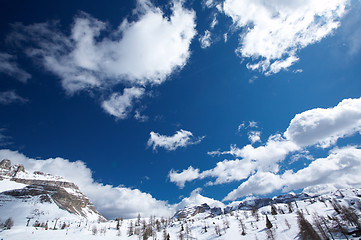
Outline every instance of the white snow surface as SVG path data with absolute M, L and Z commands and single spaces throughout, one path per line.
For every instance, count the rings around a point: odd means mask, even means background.
M 290 212 L 287 204 L 281 203 L 275 205 L 277 209 L 282 209 L 283 214 L 279 213 L 276 215 L 271 215 L 271 207 L 267 206 L 263 207 L 258 210 L 259 219 L 257 220 L 250 210 L 235 210 L 230 213 L 212 217 L 210 217 L 209 212 L 198 214 L 182 220 L 170 219 L 166 219 L 169 224 L 163 224 L 160 218 L 153 219 L 152 222 L 161 221 L 159 232 L 154 225 L 153 230 L 156 233 L 154 239 L 163 239 L 163 234 L 164 228 L 169 235 L 171 240 L 180 239 L 180 234 L 183 234 L 183 239 L 213 240 L 256 239 L 267 239 L 266 214 L 273 225 L 272 229 L 275 239 L 299 239 L 299 229 L 297 221 L 297 210 L 303 212 L 306 219 L 312 223 L 314 213 L 327 218 L 329 216 L 334 218 L 338 216 L 331 204 L 331 200 L 335 199 L 340 205 L 354 208 L 358 216 L 360 216 L 360 211 L 357 206 L 360 202 L 361 189 L 341 189 L 339 190 L 330 192 L 321 196 L 316 196 L 306 200 L 298 200 L 292 203 L 293 211 Z M 77 239 L 81 240 L 102 239 L 107 240 L 114 239 L 124 239 L 131 240 L 142 239 L 142 236 L 134 235 L 129 236 L 128 231 L 131 225 L 136 225 L 137 219 L 128 219 L 121 222 L 121 226 L 119 231 L 116 229 L 117 221 L 110 221 L 102 223 L 93 220 L 91 221 L 80 218 L 61 210 L 50 204 L 43 204 L 43 206 L 36 202 L 30 203 L 25 203 L 20 200 L 7 202 L 10 206 L 13 205 L 17 209 L 15 212 L 9 208 L 1 208 L 1 218 L 4 219 L 10 216 L 14 218 L 15 226 L 9 230 L 0 231 L 0 239 L 9 240 L 32 239 L 40 240 Z M 23 216 L 34 214 L 29 211 L 29 204 L 33 204 L 35 209 L 41 209 L 30 222 L 30 226 L 26 227 L 26 220 Z M 32 226 L 36 219 L 41 222 L 48 222 L 48 230 L 41 227 L 36 228 Z M 336 239 L 344 239 L 342 234 L 335 232 L 333 236 Z M 241 235 L 241 221 L 245 227 L 245 235 Z M 142 226 L 142 222 L 139 226 L 134 226 L 135 230 L 141 232 Z M 141 222 L 145 221 L 147 224 L 151 222 L 149 218 L 141 218 Z M 63 229 L 60 228 L 64 222 L 70 225 Z M 220 236 L 216 234 L 215 230 L 218 226 L 220 230 Z M 358 239 L 351 236 L 348 239 Z M 57 230 L 53 230 L 55 223 Z M 348 230 L 353 230 L 352 225 Z M 92 231 L 96 228 L 96 234 Z M 25 215 L 21 213 L 26 211 Z
M 26 184 L 19 183 L 12 181 L 9 179 L 5 179 L 1 181 L 0 182 L 0 193 L 3 192 L 16 189 L 21 189 L 27 186 Z

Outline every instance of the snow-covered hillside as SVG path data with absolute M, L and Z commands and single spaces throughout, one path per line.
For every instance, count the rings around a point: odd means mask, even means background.
M 11 166 L 10 162 L 2 161 L 0 165 L 0 218 L 1 223 L 0 238 L 5 240 L 26 239 L 117 239 L 197 239 L 201 240 L 212 239 L 353 239 L 359 239 L 361 234 L 361 189 L 339 189 L 321 188 L 307 189 L 301 194 L 290 193 L 273 198 L 248 198 L 242 201 L 232 203 L 227 206 L 220 202 L 201 196 L 198 191 L 194 191 L 189 198 L 184 199 L 176 206 L 178 210 L 172 218 L 152 218 L 121 219 L 121 218 L 105 221 L 90 203 L 82 208 L 80 212 L 76 202 L 85 197 L 75 185 L 61 178 L 42 173 L 40 177 L 32 177 L 40 173 L 29 173 L 20 166 Z M 14 226 L 6 230 L 5 221 L 10 218 L 14 221 Z M 65 193 L 62 201 L 56 194 L 60 192 Z M 61 204 L 68 201 L 68 205 Z
M 64 179 L 59 176 L 55 176 L 37 171 L 35 172 L 29 172 L 21 165 L 12 165 L 10 160 L 5 159 L 0 162 L 0 220 L 3 221 L 10 218 L 14 220 L 16 226 L 34 225 L 36 222 L 44 224 L 50 220 L 61 219 L 61 222 L 67 222 L 85 220 L 100 220 L 105 221 L 105 218 L 99 213 L 85 195 L 81 193 L 78 187 L 73 183 Z

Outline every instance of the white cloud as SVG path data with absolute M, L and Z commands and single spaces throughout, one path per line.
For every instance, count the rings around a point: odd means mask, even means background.
M 69 36 L 65 35 L 58 30 L 56 25 L 48 23 L 36 24 L 25 26 L 19 24 L 15 25 L 14 34 L 8 38 L 14 41 L 19 41 L 25 38 L 30 40 L 37 44 L 37 48 L 27 49 L 27 54 L 33 57 L 39 57 L 47 69 L 60 77 L 64 88 L 70 93 L 85 89 L 110 86 L 119 83 L 124 83 L 133 85 L 160 84 L 175 70 L 184 66 L 190 54 L 189 46 L 196 33 L 195 28 L 195 13 L 182 7 L 179 2 L 174 2 L 171 10 L 171 15 L 168 19 L 159 8 L 155 7 L 148 1 L 139 1 L 136 11 L 139 20 L 133 22 L 123 21 L 116 30 L 111 30 L 107 24 L 84 13 L 76 17 Z
M 297 0 L 293 1 L 273 0 L 269 1 L 253 0 L 246 0 L 242 1 L 234 0 L 226 0 L 223 5 L 223 10 L 225 14 L 232 18 L 233 22 L 240 28 L 246 29 L 240 37 L 240 46 L 236 51 L 241 57 L 250 59 L 253 63 L 247 65 L 247 67 L 253 70 L 259 70 L 267 75 L 276 73 L 289 67 L 299 60 L 296 55 L 298 50 L 317 42 L 331 34 L 333 30 L 339 27 L 341 17 L 344 17 L 347 0 L 330 0 L 308 1 Z
M 242 123 L 238 125 L 237 130 L 237 132 L 240 132 L 244 127 L 245 129 L 245 122 L 242 122 Z
M 179 188 L 182 188 L 186 185 L 184 184 L 188 181 L 191 181 L 199 178 L 199 169 L 194 169 L 191 165 L 188 169 L 184 170 L 180 173 L 177 172 L 172 169 L 169 173 L 169 177 L 170 181 L 176 183 Z
M 261 132 L 259 131 L 249 131 L 248 133 L 248 137 L 249 141 L 253 144 L 257 142 L 261 142 L 261 137 L 260 139 Z
M 59 157 L 40 160 L 29 158 L 22 154 L 16 151 L 6 150 L 0 150 L 0 159 L 10 159 L 13 164 L 23 164 L 28 171 L 43 171 L 57 176 L 61 176 L 77 184 L 80 189 L 94 204 L 99 211 L 108 218 L 112 219 L 113 218 L 122 216 L 126 218 L 136 217 L 138 213 L 145 217 L 150 215 L 163 216 L 170 216 L 173 212 L 173 206 L 168 205 L 167 202 L 157 200 L 150 195 L 139 190 L 119 186 L 115 187 L 111 185 L 106 185 L 94 181 L 91 170 L 81 161 L 77 161 L 73 162 Z
M 8 36 L 8 41 L 21 47 L 30 45 L 25 43 L 31 42 L 32 48 L 25 48 L 25 53 L 36 61 L 42 63 L 45 68 L 60 78 L 63 87 L 69 95 L 84 90 L 96 90 L 105 95 L 117 84 L 127 88 L 144 88 L 162 83 L 174 72 L 184 67 L 191 53 L 190 46 L 192 40 L 196 34 L 195 12 L 184 8 L 180 1 L 173 1 L 168 15 L 159 8 L 153 6 L 149 0 L 138 0 L 136 8 L 132 17 L 134 21 L 123 20 L 117 29 L 113 29 L 108 24 L 85 13 L 82 13 L 75 17 L 70 36 L 61 32 L 57 22 L 40 23 L 26 26 L 19 23 L 13 25 L 13 33 Z M 123 106 L 116 110 L 107 106 L 107 112 L 119 118 L 124 118 Z M 119 108 L 116 103 L 120 96 L 119 94 L 114 94 L 104 103 L 103 107 L 111 101 L 115 108 Z
M 242 183 L 239 187 L 228 194 L 223 200 L 224 201 L 236 200 L 237 199 L 241 197 L 246 196 L 250 194 L 264 194 L 269 193 L 273 191 L 282 187 L 282 182 L 279 176 L 273 173 L 269 172 L 257 172 L 257 173 L 253 175 L 246 181 Z
M 153 150 L 155 150 L 159 147 L 161 147 L 169 151 L 173 151 L 180 147 L 186 147 L 186 146 L 200 143 L 204 137 L 201 137 L 195 138 L 191 132 L 182 129 L 178 131 L 172 136 L 168 136 L 162 135 L 158 133 L 153 132 L 150 132 L 150 137 L 147 144 L 149 147 L 153 145 Z
M 221 202 L 214 199 L 202 196 L 200 193 L 202 190 L 201 188 L 197 188 L 191 192 L 190 196 L 182 199 L 182 201 L 176 205 L 176 210 L 183 209 L 186 207 L 196 206 L 200 206 L 202 204 L 207 203 L 211 208 L 216 207 L 226 208 L 225 207 L 225 205 Z
M 303 188 L 327 184 L 335 185 L 341 187 L 359 187 L 361 184 L 361 180 L 356 177 L 361 171 L 361 149 L 351 146 L 332 150 L 329 156 L 325 158 L 321 158 L 317 159 L 304 168 L 294 173 L 291 169 L 280 175 L 269 172 L 258 172 L 250 177 L 247 181 L 243 182 L 239 187 L 228 194 L 224 200 L 234 200 L 250 194 L 266 194 L 281 189 L 284 191 L 288 191 L 294 189 L 303 189 Z
M 149 118 L 148 116 L 144 115 L 143 116 L 139 110 L 135 110 L 135 113 L 134 118 L 139 121 L 142 122 L 146 122 Z
M 2 73 L 7 74 L 7 75 L 17 79 L 18 80 L 24 83 L 29 79 L 31 78 L 31 75 L 25 71 L 19 68 L 18 64 L 16 62 L 16 57 L 15 57 L 12 55 L 5 53 L 0 53 L 0 73 Z
M 291 162 L 290 160 L 289 164 L 299 161 L 300 159 L 313 160 L 315 159 L 313 157 L 308 150 L 303 150 L 299 152 L 292 155 L 291 158 Z
M 117 93 L 113 93 L 109 99 L 105 101 L 103 101 L 102 105 L 103 109 L 111 115 L 115 116 L 116 118 L 123 119 L 127 118 L 130 111 L 133 105 L 133 102 L 144 94 L 144 90 L 145 89 L 141 88 L 131 87 L 133 88 L 125 88 L 123 92 L 123 94 Z
M 325 173 L 335 177 L 335 179 L 345 176 L 339 183 L 343 183 L 347 185 L 351 185 L 350 174 L 346 175 L 346 167 L 353 165 L 358 166 L 361 156 L 361 150 L 350 147 L 332 151 L 330 155 L 325 159 L 314 159 L 304 147 L 315 146 L 333 146 L 339 138 L 344 138 L 360 132 L 361 126 L 361 98 L 357 99 L 346 99 L 342 101 L 335 107 L 326 109 L 317 108 L 298 114 L 292 119 L 288 128 L 283 134 L 279 134 L 271 135 L 264 145 L 257 147 L 253 147 L 251 143 L 239 149 L 236 145 L 231 145 L 230 151 L 214 151 L 207 153 L 210 155 L 231 155 L 238 159 L 232 160 L 224 160 L 220 162 L 212 169 L 202 171 L 199 169 L 189 169 L 185 170 L 188 174 L 179 173 L 172 170 L 173 177 L 171 181 L 183 187 L 186 182 L 198 179 L 213 178 L 216 180 L 206 185 L 221 184 L 236 181 L 247 180 L 242 183 L 238 189 L 229 194 L 226 199 L 233 199 L 250 194 L 250 193 L 261 194 L 269 193 L 277 189 L 285 188 L 289 190 L 303 188 L 312 185 L 327 183 L 333 183 L 330 178 L 315 172 L 326 170 L 320 165 L 324 164 L 332 168 L 332 164 L 337 165 L 335 173 L 325 171 Z M 309 167 L 294 174 L 289 170 L 281 175 L 277 175 L 280 170 L 280 163 L 284 161 L 289 156 L 292 162 L 296 161 L 300 158 L 304 158 L 312 162 Z M 269 180 L 273 183 L 266 186 L 263 185 Z M 321 180 L 321 176 L 326 179 L 323 183 Z M 311 177 L 306 174 L 307 173 L 316 175 Z M 299 178 L 296 182 L 292 177 Z M 248 125 L 257 126 L 252 123 Z M 356 180 L 355 184 L 360 183 Z M 245 124 L 240 126 L 244 128 Z
M 210 25 L 210 28 L 213 29 L 214 29 L 217 24 L 218 24 L 217 16 L 216 12 L 213 16 L 213 19 Z
M 198 169 L 189 168 L 179 173 L 173 170 L 169 173 L 172 175 L 171 182 L 173 182 L 180 186 L 184 187 L 184 184 L 188 181 L 192 181 L 196 179 L 202 179 L 210 177 L 215 178 L 215 182 L 208 182 L 208 185 L 220 184 L 243 180 L 250 176 L 254 171 L 262 171 L 279 172 L 279 163 L 284 160 L 289 153 L 299 150 L 299 147 L 293 143 L 283 138 L 279 135 L 275 135 L 270 137 L 264 146 L 254 147 L 251 144 L 247 145 L 242 148 L 238 148 L 234 145 L 232 145 L 230 151 L 226 151 L 222 152 L 218 151 L 209 152 L 208 155 L 231 155 L 241 159 L 229 160 L 225 160 L 218 162 L 215 168 L 208 170 L 202 172 Z
M 286 138 L 300 146 L 308 146 L 318 144 L 323 147 L 328 147 L 331 145 L 335 144 L 338 139 L 355 134 L 361 130 L 361 98 L 357 99 L 346 99 L 342 101 L 335 107 L 326 109 L 318 108 L 306 111 L 295 116 L 284 134 Z
M 258 123 L 255 121 L 249 121 L 249 126 L 247 127 L 252 128 L 258 128 Z
M 28 100 L 20 96 L 13 90 L 8 90 L 10 91 L 0 92 L 0 104 L 9 105 L 7 104 L 18 103 L 24 103 L 28 101 Z
M 212 43 L 211 38 L 211 32 L 208 30 L 206 30 L 203 35 L 199 37 L 199 41 L 200 41 L 201 48 L 205 48 L 209 47 Z

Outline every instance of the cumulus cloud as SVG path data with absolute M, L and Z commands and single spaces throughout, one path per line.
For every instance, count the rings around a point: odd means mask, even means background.
M 299 146 L 308 146 L 317 144 L 323 147 L 328 147 L 336 143 L 338 139 L 355 134 L 361 130 L 361 98 L 357 99 L 346 99 L 342 101 L 335 107 L 326 109 L 318 108 L 307 111 L 296 115 L 291 121 L 289 126 L 284 134 L 287 139 L 295 143 Z
M 144 93 L 144 89 L 140 88 L 132 87 L 133 88 L 128 88 L 124 89 L 123 94 L 117 93 L 113 93 L 109 99 L 105 101 L 103 101 L 102 105 L 103 109 L 111 115 L 115 116 L 116 118 L 123 119 L 127 118 L 129 111 L 130 111 L 134 101 L 135 100 L 141 97 Z
M 249 131 L 248 133 L 248 137 L 249 141 L 253 144 L 257 142 L 261 142 L 261 137 L 260 139 L 261 132 L 259 131 Z
M 18 103 L 24 103 L 28 101 L 28 100 L 20 96 L 13 90 L 8 90 L 10 91 L 0 92 L 0 104 L 9 105 L 7 104 Z
M 18 64 L 16 62 L 16 57 L 7 53 L 0 53 L 0 73 L 3 73 L 16 79 L 24 83 L 26 83 L 28 79 L 32 78 L 31 77 L 31 75 L 25 71 L 19 68 Z
M 258 172 L 243 183 L 239 187 L 228 194 L 224 200 L 234 200 L 250 194 L 264 194 L 273 192 L 275 190 L 279 190 L 288 191 L 294 189 L 300 189 L 325 184 L 335 185 L 341 187 L 359 187 L 361 183 L 361 180 L 356 177 L 361 170 L 361 149 L 353 146 L 350 146 L 339 149 L 335 149 L 331 151 L 329 156 L 325 158 L 318 158 L 306 167 L 296 172 L 289 170 L 280 175 L 269 172 Z
M 179 186 L 184 186 L 185 182 L 197 179 L 202 179 L 210 177 L 215 178 L 215 182 L 208 182 L 208 185 L 220 184 L 243 180 L 250 176 L 253 172 L 261 170 L 264 171 L 279 172 L 279 162 L 283 161 L 290 152 L 299 150 L 299 147 L 293 143 L 283 138 L 279 135 L 275 135 L 270 137 L 264 146 L 254 147 L 250 144 L 242 148 L 239 148 L 234 145 L 232 145 L 230 150 L 222 152 L 218 151 L 209 152 L 210 155 L 231 155 L 240 159 L 230 160 L 225 160 L 218 162 L 215 168 L 201 172 L 199 169 L 191 169 L 192 175 L 189 174 L 190 170 L 189 168 L 179 173 L 173 170 L 170 173 L 171 177 L 171 182 L 175 183 Z M 187 174 L 184 173 L 186 170 Z
M 134 21 L 123 20 L 115 30 L 106 23 L 93 17 L 86 13 L 81 13 L 76 16 L 69 35 L 63 33 L 60 29 L 58 22 L 39 23 L 26 26 L 20 23 L 13 25 L 13 33 L 8 36 L 8 41 L 18 46 L 24 46 L 23 42 L 30 42 L 32 47 L 25 49 L 25 53 L 30 57 L 39 62 L 48 70 L 60 78 L 64 89 L 70 94 L 85 90 L 97 90 L 105 94 L 114 86 L 120 84 L 127 88 L 143 88 L 163 83 L 169 75 L 185 66 L 190 55 L 190 45 L 193 38 L 196 34 L 195 25 L 195 12 L 182 7 L 181 1 L 174 1 L 168 15 L 159 8 L 153 6 L 149 0 L 138 0 L 137 7 L 134 11 Z M 108 113 L 120 118 L 124 115 L 124 95 L 114 94 L 103 105 Z M 117 104 L 118 100 L 123 103 Z
M 173 206 L 168 205 L 167 202 L 157 200 L 150 195 L 139 190 L 120 186 L 116 187 L 111 185 L 107 185 L 93 181 L 91 169 L 87 167 L 85 163 L 81 161 L 71 161 L 59 157 L 46 159 L 42 160 L 29 158 L 20 152 L 4 149 L 0 151 L 0 159 L 10 159 L 13 164 L 23 164 L 28 171 L 43 171 L 57 176 L 61 176 L 77 184 L 80 189 L 94 204 L 99 211 L 106 217 L 110 219 L 122 216 L 126 218 L 136 217 L 139 212 L 144 216 L 156 215 L 157 216 L 170 216 L 173 212 Z
M 202 204 L 207 203 L 211 208 L 216 207 L 226 208 L 225 207 L 225 205 L 221 202 L 211 198 L 205 197 L 200 194 L 202 190 L 201 188 L 197 188 L 191 192 L 190 196 L 182 199 L 182 201 L 175 206 L 176 210 L 182 209 L 186 207 L 195 206 L 199 206 Z
M 267 75 L 276 73 L 289 67 L 298 61 L 297 51 L 309 45 L 317 42 L 329 35 L 340 25 L 340 20 L 346 13 L 345 9 L 347 4 L 347 0 L 336 0 L 304 1 L 300 0 L 292 1 L 283 1 L 279 0 L 265 1 L 259 1 L 247 0 L 243 1 L 233 0 L 226 0 L 223 5 L 223 13 L 232 18 L 234 24 L 244 30 L 240 36 L 240 45 L 236 52 L 243 58 L 249 59 L 252 62 L 246 65 L 249 69 L 261 71 Z
M 184 170 L 180 173 L 177 172 L 172 169 L 169 173 L 169 177 L 170 181 L 176 183 L 176 184 L 179 188 L 183 188 L 184 187 L 186 182 L 189 181 L 190 181 L 200 178 L 199 169 L 194 169 L 191 165 L 188 169 Z
M 204 137 L 193 137 L 193 134 L 189 131 L 187 131 L 182 129 L 178 131 L 172 136 L 168 136 L 162 135 L 158 133 L 153 132 L 150 132 L 150 137 L 147 143 L 148 147 L 149 147 L 153 146 L 153 150 L 155 150 L 160 147 L 161 147 L 169 151 L 173 151 L 180 147 L 186 147 L 186 146 L 200 143 Z
M 337 106 L 326 109 L 316 108 L 296 115 L 291 121 L 286 131 L 282 134 L 271 135 L 263 145 L 254 148 L 251 143 L 241 148 L 231 144 L 230 151 L 212 151 L 207 154 L 214 155 L 232 155 L 236 160 L 224 160 L 217 163 L 215 168 L 203 171 L 199 169 L 189 168 L 180 172 L 172 170 L 170 173 L 171 181 L 182 187 L 188 181 L 207 178 L 215 178 L 214 182 L 209 182 L 208 185 L 228 183 L 234 181 L 244 181 L 239 188 L 228 195 L 224 200 L 233 200 L 251 193 L 258 194 L 266 194 L 278 189 L 297 189 L 319 184 L 333 183 L 330 177 L 326 177 L 327 173 L 337 179 L 343 177 L 339 184 L 343 183 L 347 186 L 361 182 L 351 182 L 350 175 L 345 173 L 351 165 L 359 166 L 361 150 L 355 147 L 348 147 L 333 150 L 327 158 L 320 158 L 315 160 L 306 148 L 312 146 L 329 147 L 335 145 L 338 139 L 347 137 L 360 132 L 361 124 L 361 99 L 346 99 L 340 102 Z M 293 173 L 291 169 L 280 175 L 280 165 L 289 155 L 292 163 L 302 158 L 312 161 L 306 169 Z M 323 172 L 326 174 L 316 174 L 317 171 Z M 331 172 L 332 168 L 336 173 Z M 328 166 L 322 167 L 323 164 Z M 329 166 L 331 170 L 327 170 Z

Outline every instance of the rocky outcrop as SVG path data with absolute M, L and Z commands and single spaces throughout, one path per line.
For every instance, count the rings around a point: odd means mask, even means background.
M 31 179 L 15 178 L 14 176 L 11 180 L 16 182 L 25 184 L 30 185 L 47 185 L 60 187 L 65 188 L 72 188 L 78 190 L 79 190 L 78 186 L 75 184 L 71 182 L 63 181 L 44 180 Z
M 1 169 L 10 170 L 11 166 L 11 161 L 7 159 L 5 159 L 0 162 L 0 167 Z
M 222 208 L 216 207 L 212 208 L 206 203 L 204 203 L 198 206 L 190 207 L 188 207 L 177 211 L 177 213 L 173 216 L 178 219 L 186 218 L 197 215 L 198 214 L 204 213 L 208 213 L 210 218 L 211 217 L 217 216 L 223 214 L 223 212 Z
M 12 166 L 10 160 L 6 159 L 0 162 L 0 180 L 8 179 L 15 182 L 27 185 L 26 187 L 20 189 L 16 189 L 3 192 L 2 194 L 20 199 L 24 201 L 29 201 L 37 197 L 41 203 L 47 202 L 56 204 L 60 208 L 74 214 L 87 218 L 87 215 L 98 215 L 99 220 L 106 220 L 96 209 L 87 197 L 81 192 L 76 184 L 65 180 L 60 177 L 53 176 L 53 175 L 37 171 L 30 173 L 25 170 L 24 166 L 20 165 L 16 165 Z M 18 173 L 22 172 L 22 174 Z

